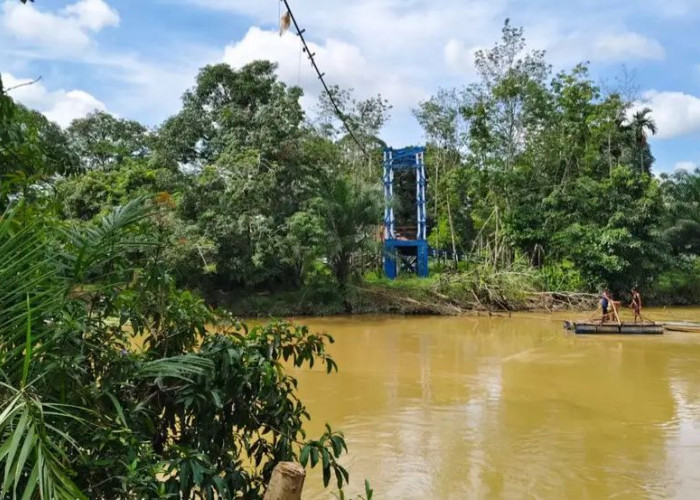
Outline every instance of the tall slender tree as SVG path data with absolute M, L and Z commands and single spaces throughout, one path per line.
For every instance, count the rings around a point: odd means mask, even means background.
M 656 134 L 657 130 L 656 124 L 652 117 L 650 116 L 652 112 L 650 108 L 644 108 L 635 112 L 630 122 L 629 127 L 633 135 L 637 154 L 636 156 L 639 160 L 640 173 L 648 171 L 652 163 L 644 160 L 649 152 L 647 137 L 647 133 Z

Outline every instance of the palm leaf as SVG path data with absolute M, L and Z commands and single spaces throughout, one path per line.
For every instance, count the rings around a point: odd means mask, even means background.
M 66 250 L 63 254 L 65 268 L 64 273 L 76 283 L 82 283 L 88 280 L 88 276 L 96 273 L 101 279 L 105 278 L 104 272 L 99 272 L 109 267 L 109 263 L 124 255 L 126 251 L 148 243 L 144 238 L 126 238 L 128 230 L 152 214 L 154 210 L 146 204 L 146 198 L 142 197 L 133 200 L 121 207 L 117 207 L 98 222 L 92 225 L 75 228 L 59 228 L 66 243 Z M 92 281 L 98 281 L 93 276 Z
M 158 359 L 143 363 L 138 369 L 136 373 L 136 377 L 141 378 L 175 378 L 190 381 L 195 376 L 205 375 L 214 368 L 213 361 L 194 354 L 184 355 Z
M 0 448 L 0 463 L 5 463 L 0 494 L 4 499 L 11 491 L 13 499 L 18 497 L 18 491 L 22 494 L 22 498 L 65 499 L 86 498 L 75 485 L 63 463 L 65 447 L 73 444 L 73 440 L 66 434 L 45 421 L 45 411 L 53 405 L 45 405 L 26 391 L 14 391 L 10 389 L 11 396 L 0 414 L 0 434 L 2 441 Z M 69 412 L 62 412 L 68 418 L 73 418 Z M 9 388 L 3 384 L 4 389 Z
M 0 342 L 0 361 L 9 380 L 18 386 L 24 375 L 24 354 L 27 350 L 26 340 L 27 328 L 31 328 L 33 348 L 46 349 L 50 344 L 46 337 L 48 330 L 43 323 L 45 319 L 59 316 L 70 290 L 90 282 L 94 287 L 94 293 L 124 281 L 131 270 L 110 265 L 138 245 L 142 245 L 144 241 L 131 240 L 125 237 L 131 228 L 153 212 L 142 197 L 114 210 L 97 223 L 84 227 L 62 227 L 53 221 L 43 222 L 39 216 L 27 224 L 19 220 L 20 212 L 17 208 L 7 211 L 0 220 L 0 317 L 0 329 L 4 332 Z
M 59 279 L 47 245 L 49 229 L 40 221 L 17 225 L 17 211 L 7 211 L 0 221 L 0 312 L 0 329 L 3 333 L 0 343 L 0 358 L 5 374 L 10 381 L 18 385 L 22 378 L 27 379 L 29 366 L 25 359 L 25 353 L 29 353 L 33 344 L 42 343 L 44 329 L 33 327 L 45 318 L 53 316 L 59 312 L 66 289 Z M 28 332 L 32 337 L 27 345 Z

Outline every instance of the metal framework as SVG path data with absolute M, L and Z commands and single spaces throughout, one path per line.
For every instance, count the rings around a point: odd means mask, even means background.
M 384 225 L 384 268 L 386 276 L 393 280 L 397 276 L 400 269 L 405 271 L 414 272 L 420 277 L 428 277 L 428 256 L 426 210 L 426 181 L 424 159 L 425 147 L 409 147 L 401 149 L 384 148 L 383 177 L 385 200 Z M 393 188 L 394 174 L 395 170 L 414 170 L 416 177 L 416 230 L 414 238 L 397 237 L 393 204 L 394 192 Z

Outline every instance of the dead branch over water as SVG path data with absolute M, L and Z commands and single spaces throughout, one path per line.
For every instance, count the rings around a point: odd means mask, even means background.
M 372 308 L 384 312 L 398 312 L 406 314 L 427 314 L 446 315 L 508 313 L 518 311 L 545 311 L 550 312 L 566 310 L 579 311 L 595 309 L 599 297 L 595 294 L 564 291 L 540 291 L 524 290 L 516 293 L 490 283 L 480 283 L 479 286 L 463 288 L 459 287 L 443 291 L 441 286 L 443 283 L 419 289 L 397 288 L 375 285 L 370 287 L 362 286 L 354 287 L 356 295 L 354 303 L 358 311 Z

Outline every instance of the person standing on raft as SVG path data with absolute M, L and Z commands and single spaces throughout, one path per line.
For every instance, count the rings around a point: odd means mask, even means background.
M 602 315 L 601 323 L 604 323 L 608 318 L 608 307 L 612 299 L 610 298 L 609 293 L 607 288 L 603 290 L 601 301 Z
M 636 324 L 638 316 L 643 322 L 641 314 L 642 302 L 640 293 L 635 286 L 632 290 L 632 301 L 630 305 L 634 310 L 634 321 Z

